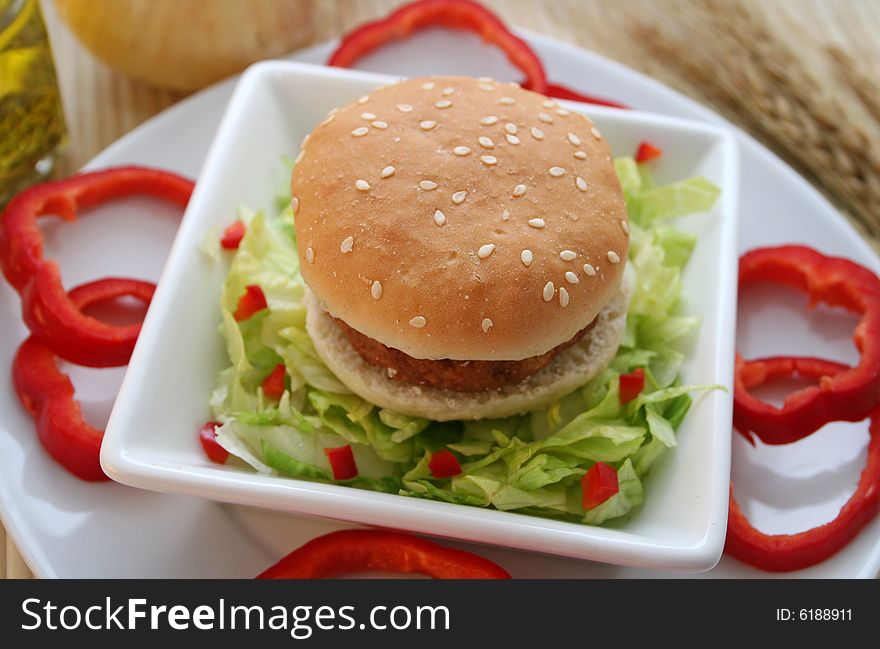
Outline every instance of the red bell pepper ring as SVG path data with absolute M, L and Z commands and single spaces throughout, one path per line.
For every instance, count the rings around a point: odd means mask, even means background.
M 86 423 L 83 419 L 80 407 L 74 396 L 74 388 L 69 378 L 57 368 L 55 353 L 31 336 L 18 349 L 12 367 L 13 385 L 23 405 L 35 420 L 38 437 L 51 456 L 72 474 L 86 481 L 98 481 L 107 479 L 100 466 L 99 455 L 103 432 Z M 105 279 L 74 288 L 68 296 L 77 309 L 127 295 L 136 297 L 148 303 L 155 285 L 131 280 Z
M 129 360 L 141 328 L 141 323 L 121 326 L 106 323 L 84 314 L 74 298 L 76 292 L 99 290 L 99 284 L 91 284 L 68 293 L 62 288 L 59 267 L 53 262 L 45 262 L 22 292 L 23 317 L 35 340 L 48 347 L 60 357 L 77 364 L 92 367 L 109 367 L 125 365 Z M 106 279 L 104 286 L 110 287 L 110 293 L 96 301 L 108 300 L 111 293 L 113 297 L 129 296 L 137 298 L 149 304 L 156 285 L 135 280 Z
M 120 167 L 75 176 L 34 186 L 18 194 L 9 202 L 0 218 L 0 268 L 10 283 L 22 296 L 24 318 L 36 339 L 62 358 L 85 366 L 104 367 L 123 365 L 128 362 L 139 327 L 115 327 L 85 316 L 75 306 L 63 288 L 57 266 L 43 259 L 43 237 L 36 222 L 38 216 L 58 215 L 67 220 L 75 221 L 77 211 L 111 200 L 134 194 L 144 194 L 164 199 L 182 206 L 186 206 L 193 187 L 192 182 L 173 173 L 141 167 Z
M 551 97 L 558 99 L 568 100 L 622 109 L 629 109 L 630 107 L 624 104 L 610 100 L 590 95 L 583 94 L 558 84 L 548 84 L 545 94 Z
M 241 221 L 237 221 L 226 227 L 220 240 L 221 247 L 227 250 L 234 250 L 238 248 L 245 234 L 246 230 L 245 224 Z
M 729 515 L 725 552 L 735 558 L 766 571 L 779 572 L 798 570 L 824 561 L 849 543 L 880 511 L 880 407 L 870 414 L 870 439 L 867 455 L 867 462 L 854 493 L 844 505 L 835 519 L 823 525 L 795 534 L 768 535 L 754 528 L 743 513 L 734 498 L 732 487 L 730 492 Z M 844 366 L 832 363 L 839 368 L 838 376 L 848 369 Z
M 261 385 L 264 395 L 273 399 L 280 399 L 284 393 L 286 386 L 286 369 L 284 364 L 277 364 L 267 377 L 263 381 Z
M 614 468 L 603 462 L 596 462 L 584 475 L 581 480 L 582 488 L 582 505 L 585 511 L 591 509 L 605 502 L 619 492 L 619 483 L 617 473 Z
M 625 405 L 633 400 L 643 391 L 645 383 L 645 376 L 643 368 L 637 368 L 631 372 L 626 374 L 619 375 L 619 399 L 620 403 Z
M 259 285 L 246 285 L 245 292 L 239 299 L 236 310 L 233 315 L 234 319 L 238 321 L 246 320 L 259 312 L 269 307 L 263 291 Z
M 422 538 L 394 531 L 353 529 L 334 532 L 315 538 L 289 554 L 256 578 L 261 579 L 321 579 L 368 571 L 423 574 L 436 579 L 510 579 L 509 573 L 498 565 L 470 552 L 448 548 Z
M 428 467 L 433 477 L 438 478 L 445 478 L 459 475 L 462 471 L 461 467 L 457 458 L 451 451 L 445 449 L 433 452 L 429 461 Z
M 635 155 L 635 162 L 642 164 L 660 158 L 662 155 L 662 149 L 646 141 L 640 143 Z
M 216 441 L 216 430 L 221 424 L 215 421 L 209 421 L 199 428 L 199 441 L 207 457 L 212 461 L 218 464 L 225 464 L 229 456 L 229 452 Z
M 854 341 L 861 354 L 859 362 L 855 367 L 845 369 L 832 376 L 821 378 L 818 385 L 795 391 L 787 397 L 782 408 L 765 403 L 748 392 L 749 382 L 756 379 L 746 377 L 742 360 L 738 360 L 735 383 L 734 416 L 738 429 L 752 432 L 767 444 L 779 444 L 791 442 L 809 435 L 831 421 L 860 421 L 870 414 L 880 399 L 880 280 L 873 272 L 847 259 L 826 256 L 810 248 L 801 246 L 754 249 L 741 257 L 739 271 L 740 291 L 754 283 L 764 281 L 785 285 L 807 293 L 811 304 L 822 303 L 843 308 L 863 316 L 855 329 Z
M 420 29 L 436 26 L 473 31 L 482 37 L 484 41 L 498 46 L 513 64 L 525 74 L 524 87 L 546 95 L 548 86 L 544 69 L 540 59 L 525 41 L 514 35 L 496 15 L 481 5 L 471 0 L 416 0 L 397 9 L 385 18 L 364 24 L 344 36 L 340 44 L 328 60 L 328 65 L 349 68 L 358 60 L 373 51 L 393 41 L 404 40 Z
M 38 216 L 57 215 L 68 221 L 76 221 L 77 210 L 86 209 L 111 200 L 133 195 L 150 195 L 186 207 L 194 186 L 192 181 L 170 172 L 143 167 L 128 166 L 80 174 L 61 180 L 47 182 L 33 186 L 17 194 L 7 205 L 0 219 L 0 268 L 12 286 L 21 293 L 43 264 L 43 237 L 36 223 Z
M 346 444 L 345 446 L 332 448 L 325 448 L 324 452 L 327 457 L 332 470 L 334 480 L 349 480 L 354 478 L 358 475 L 358 471 L 351 446 Z

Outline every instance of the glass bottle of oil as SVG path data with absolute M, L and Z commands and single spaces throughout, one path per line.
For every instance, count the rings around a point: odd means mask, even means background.
M 61 102 L 49 43 L 38 0 L 0 0 L 0 208 L 23 187 L 44 177 L 51 173 L 58 150 L 65 140 L 66 132 Z

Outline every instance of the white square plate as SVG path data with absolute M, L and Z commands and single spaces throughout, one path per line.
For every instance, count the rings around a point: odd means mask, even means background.
M 699 395 L 678 433 L 679 446 L 656 463 L 646 481 L 646 500 L 640 511 L 615 527 L 596 527 L 266 475 L 210 463 L 200 448 L 195 431 L 209 417 L 207 402 L 218 372 L 226 365 L 225 347 L 219 332 L 219 296 L 226 268 L 203 255 L 198 248 L 208 233 L 229 223 L 238 204 L 270 209 L 280 179 L 280 156 L 294 154 L 303 138 L 330 110 L 394 79 L 385 76 L 285 62 L 267 62 L 251 67 L 241 79 L 213 144 L 179 230 L 106 429 L 101 458 L 104 469 L 114 480 L 136 487 L 383 526 L 454 538 L 614 563 L 672 570 L 709 570 L 721 556 L 726 526 L 730 463 L 732 392 L 712 391 Z M 684 275 L 683 311 L 702 315 L 702 326 L 682 371 L 684 382 L 732 385 L 736 296 L 736 148 L 732 137 L 724 130 L 673 118 L 569 103 L 571 108 L 591 115 L 617 155 L 633 152 L 641 140 L 648 140 L 664 149 L 660 183 L 701 174 L 722 188 L 722 196 L 711 213 L 678 220 L 677 226 L 699 235 L 697 247 Z

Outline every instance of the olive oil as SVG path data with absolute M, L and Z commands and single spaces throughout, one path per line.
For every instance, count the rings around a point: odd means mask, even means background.
M 0 0 L 0 207 L 26 185 L 48 175 L 52 169 L 57 151 L 66 139 L 66 130 L 50 47 L 38 0 Z

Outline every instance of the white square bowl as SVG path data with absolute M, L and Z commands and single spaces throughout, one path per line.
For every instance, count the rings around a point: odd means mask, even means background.
M 207 234 L 229 223 L 238 204 L 270 210 L 280 178 L 280 156 L 294 154 L 303 138 L 330 110 L 393 80 L 386 76 L 286 62 L 265 62 L 251 67 L 243 76 L 228 107 L 179 230 L 107 426 L 101 454 L 102 468 L 116 481 L 136 487 L 413 531 L 439 536 L 600 561 L 669 570 L 708 571 L 720 558 L 726 529 L 730 462 L 732 391 L 712 391 L 699 395 L 678 433 L 679 445 L 655 464 L 645 483 L 646 503 L 627 520 L 612 527 L 597 527 L 267 475 L 211 463 L 201 450 L 195 431 L 209 417 L 208 400 L 219 371 L 228 363 L 219 328 L 219 296 L 227 268 L 198 251 Z M 697 123 L 631 111 L 606 109 L 569 102 L 569 108 L 585 112 L 596 122 L 617 156 L 633 152 L 641 140 L 648 140 L 665 150 L 657 180 L 664 182 L 701 174 L 722 188 L 721 198 L 710 213 L 678 220 L 677 225 L 700 236 L 684 276 L 683 311 L 702 315 L 702 326 L 682 370 L 684 382 L 732 386 L 737 273 L 736 240 L 737 169 L 735 144 L 728 132 Z

